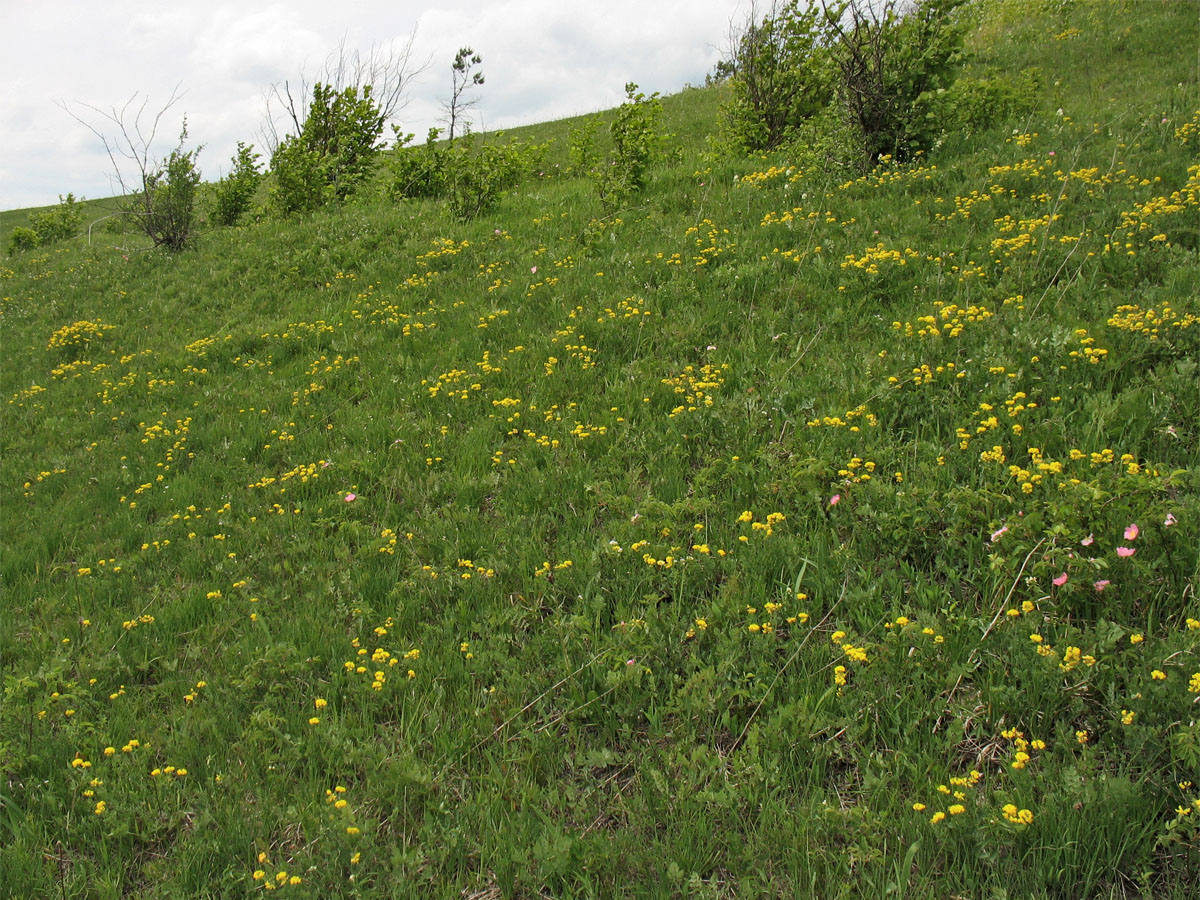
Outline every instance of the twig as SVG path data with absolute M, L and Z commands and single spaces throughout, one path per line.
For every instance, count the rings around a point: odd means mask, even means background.
M 1004 600 L 998 609 L 994 617 L 985 630 L 980 639 L 980 644 L 986 638 L 1004 612 L 1008 604 L 1020 581 L 1022 575 L 1030 559 L 1046 539 L 1042 538 L 1028 553 L 1019 570 L 1009 591 Z
M 811 635 L 827 621 L 844 599 L 848 586 L 848 577 L 843 582 L 842 589 L 837 600 L 817 625 L 810 629 L 801 640 L 791 655 L 777 673 L 748 719 L 742 731 L 728 750 L 729 755 L 735 752 L 745 737 L 749 728 L 776 684 L 790 665 L 795 659 Z
M 486 743 L 492 739 L 517 718 L 521 716 L 543 698 L 570 680 L 584 670 L 601 657 L 608 651 L 597 652 L 591 659 L 544 691 L 494 729 L 492 733 L 478 742 L 462 755 L 457 761 L 461 762 Z

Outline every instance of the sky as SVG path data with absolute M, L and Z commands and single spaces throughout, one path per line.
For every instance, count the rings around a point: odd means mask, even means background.
M 362 52 L 402 45 L 414 34 L 412 60 L 430 65 L 411 81 L 399 125 L 421 138 L 442 119 L 451 87 L 451 64 L 458 48 L 468 46 L 481 56 L 485 83 L 474 90 L 473 130 L 493 130 L 583 114 L 618 105 L 630 80 L 646 92 L 670 93 L 703 82 L 720 57 L 731 20 L 749 8 L 748 0 L 369 0 L 238 0 L 139 0 L 49 0 L 36 4 L 15 0 L 0 0 L 0 57 L 5 85 L 0 94 L 0 210 L 54 204 L 61 193 L 96 198 L 115 195 L 111 164 L 100 140 L 73 114 L 112 136 L 116 129 L 97 112 L 119 109 L 137 95 L 128 113 L 145 104 L 144 124 L 164 107 L 177 85 L 182 96 L 163 116 L 151 151 L 162 158 L 176 145 L 183 116 L 187 116 L 189 146 L 203 145 L 197 162 L 206 181 L 227 172 L 238 140 L 262 146 L 264 92 L 272 85 L 316 72 L 339 46 Z

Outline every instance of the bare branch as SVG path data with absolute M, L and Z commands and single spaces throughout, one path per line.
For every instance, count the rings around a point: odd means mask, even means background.
M 463 95 L 465 91 L 474 86 L 482 85 L 486 78 L 479 71 L 471 72 L 474 66 L 481 64 L 481 56 L 467 46 L 458 51 L 452 64 L 452 94 L 450 100 L 443 103 L 449 128 L 449 141 L 453 144 L 457 122 L 463 118 L 466 111 L 478 104 L 478 99 L 464 100 Z
M 264 91 L 265 108 L 260 134 L 264 145 L 272 155 L 284 136 L 280 130 L 299 135 L 308 117 L 312 88 L 316 83 L 326 84 L 338 94 L 347 88 L 362 88 L 370 84 L 372 99 L 379 107 L 385 123 L 394 119 L 409 102 L 406 94 L 410 81 L 428 68 L 432 60 L 417 61 L 414 57 L 415 29 L 402 41 L 374 45 L 365 53 L 347 48 L 344 37 L 313 75 L 302 71 L 294 88 L 291 80 L 273 84 Z M 285 122 L 281 129 L 279 118 Z
M 201 175 L 193 164 L 198 150 L 184 152 L 183 146 L 187 136 L 186 116 L 176 150 L 161 159 L 154 154 L 154 145 L 163 117 L 184 96 L 177 84 L 167 101 L 151 116 L 148 112 L 150 97 L 135 93 L 119 107 L 114 106 L 106 109 L 82 102 L 77 105 L 95 115 L 88 116 L 73 109 L 64 101 L 58 101 L 59 107 L 98 138 L 112 166 L 112 178 L 138 226 L 156 245 L 164 245 L 173 250 L 181 249 L 190 242 L 194 191 Z
M 148 179 L 156 168 L 151 149 L 163 116 L 182 99 L 186 92 L 181 92 L 181 83 L 175 86 L 166 102 L 153 117 L 153 121 L 144 127 L 142 122 L 151 97 L 146 94 L 134 115 L 130 119 L 130 109 L 141 95 L 136 92 L 118 109 L 115 105 L 107 110 L 85 103 L 77 104 L 112 125 L 116 133 L 110 137 L 98 126 L 75 111 L 62 99 L 56 104 L 77 122 L 87 128 L 99 139 L 108 156 L 113 169 L 112 175 L 122 195 L 143 191 Z M 125 163 L 118 162 L 118 156 L 124 159 Z M 128 172 L 131 165 L 136 171 Z

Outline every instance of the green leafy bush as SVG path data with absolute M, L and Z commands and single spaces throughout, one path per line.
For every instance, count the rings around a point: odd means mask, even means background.
M 958 130 L 973 133 L 1012 121 L 1035 110 L 1040 82 L 1038 69 L 1030 68 L 1011 77 L 961 78 L 937 97 L 936 106 L 937 119 L 946 130 Z
M 788 158 L 792 165 L 803 172 L 816 173 L 838 180 L 852 176 L 858 171 L 858 135 L 841 111 L 836 106 L 831 104 L 803 121 L 791 134 L 788 146 Z
M 741 153 L 768 151 L 787 143 L 802 123 L 828 105 L 833 96 L 833 69 L 829 58 L 830 26 L 816 5 L 803 10 L 793 0 L 777 10 L 774 5 L 760 22 L 751 21 L 747 23 L 725 68 L 730 74 L 731 96 L 722 109 L 720 144 Z
M 371 85 L 347 87 L 339 91 L 326 84 L 316 83 L 308 113 L 299 134 L 289 136 L 280 142 L 272 155 L 271 170 L 277 179 L 271 196 L 277 208 L 285 214 L 311 210 L 335 199 L 345 199 L 363 181 L 380 150 L 379 138 L 383 128 L 384 118 L 379 106 L 374 102 Z
M 8 250 L 10 254 L 69 239 L 79 233 L 82 215 L 73 193 L 69 193 L 64 197 L 60 194 L 58 206 L 30 214 L 28 227 L 22 226 L 15 228 L 10 236 L 10 241 Z
M 597 137 L 602 121 L 600 115 L 593 115 L 571 129 L 569 137 L 569 171 L 573 173 L 587 173 L 599 164 L 600 157 L 597 142 Z
M 653 157 L 663 149 L 664 137 L 659 127 L 662 113 L 662 104 L 657 93 L 647 96 L 637 90 L 637 84 L 626 83 L 626 100 L 617 110 L 615 118 L 609 129 L 612 140 L 611 153 L 590 171 L 601 201 L 605 208 L 611 210 L 621 207 L 634 195 L 644 188 L 648 169 Z
M 215 185 L 214 192 L 213 221 L 218 225 L 233 226 L 248 211 L 262 177 L 257 162 L 262 156 L 254 151 L 253 146 L 239 142 L 231 171 Z
M 543 163 L 549 144 L 527 144 L 517 141 L 508 144 L 484 143 L 477 152 L 468 140 L 459 140 L 447 155 L 448 200 L 451 211 L 457 218 L 464 220 L 472 218 L 493 207 L 505 191 L 515 186 L 525 177 L 531 174 Z
M 942 129 L 935 112 L 937 93 L 952 86 L 960 67 L 963 31 L 952 14 L 965 0 L 919 0 L 902 13 L 892 0 L 875 7 L 861 0 L 853 0 L 845 6 L 827 9 L 826 22 L 835 37 L 830 53 L 838 71 L 837 97 L 859 134 L 862 154 L 868 165 L 887 155 L 902 159 L 930 147 Z
M 82 213 L 72 192 L 64 197 L 60 194 L 58 206 L 31 214 L 30 225 L 37 232 L 41 245 L 68 239 L 78 234 L 81 225 Z
M 19 226 L 14 228 L 10 236 L 8 251 L 10 255 L 15 253 L 34 249 L 40 245 L 39 234 L 32 228 L 24 226 Z
M 180 135 L 179 144 L 159 167 L 144 174 L 142 190 L 130 195 L 127 201 L 127 211 L 141 232 L 151 239 L 155 246 L 162 246 L 172 251 L 182 250 L 194 241 L 195 199 L 201 174 L 194 164 L 200 148 L 189 151 L 183 149 L 187 136 L 186 120 Z
M 418 147 L 405 146 L 414 138 L 412 134 L 402 135 L 396 129 L 396 147 L 387 164 L 388 176 L 384 189 L 385 196 L 394 200 L 444 196 L 447 188 L 447 148 L 439 144 L 440 128 L 430 128 L 425 143 Z
M 536 171 L 543 163 L 549 144 L 528 144 L 518 141 L 507 143 L 485 143 L 479 146 L 469 135 L 451 144 L 438 144 L 439 129 L 431 128 L 424 146 L 411 148 L 404 147 L 413 136 L 408 134 L 399 140 L 400 145 L 388 164 L 390 176 L 384 189 L 387 196 L 394 200 L 426 197 L 447 199 L 453 216 L 461 220 L 470 219 L 493 207 L 503 193 Z

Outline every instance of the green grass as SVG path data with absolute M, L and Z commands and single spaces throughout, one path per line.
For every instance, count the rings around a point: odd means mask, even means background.
M 544 171 L 475 222 L 456 223 L 441 202 L 384 203 L 369 197 L 304 218 L 207 231 L 195 251 L 173 256 L 79 241 L 9 258 L 0 269 L 3 328 L 3 707 L 0 713 L 0 895 L 19 897 L 250 897 L 275 889 L 290 897 L 1188 897 L 1200 874 L 1200 600 L 1200 406 L 1194 10 L 1189 4 L 993 4 L 977 15 L 973 78 L 1041 68 L 1036 111 L 980 134 L 954 134 L 919 162 L 842 183 L 819 171 L 789 172 L 789 157 L 719 162 L 703 156 L 719 95 L 690 89 L 664 104 L 683 159 L 657 168 L 636 206 L 605 217 L 588 181 L 565 175 L 565 122 L 509 131 L 527 141 L 557 139 Z

